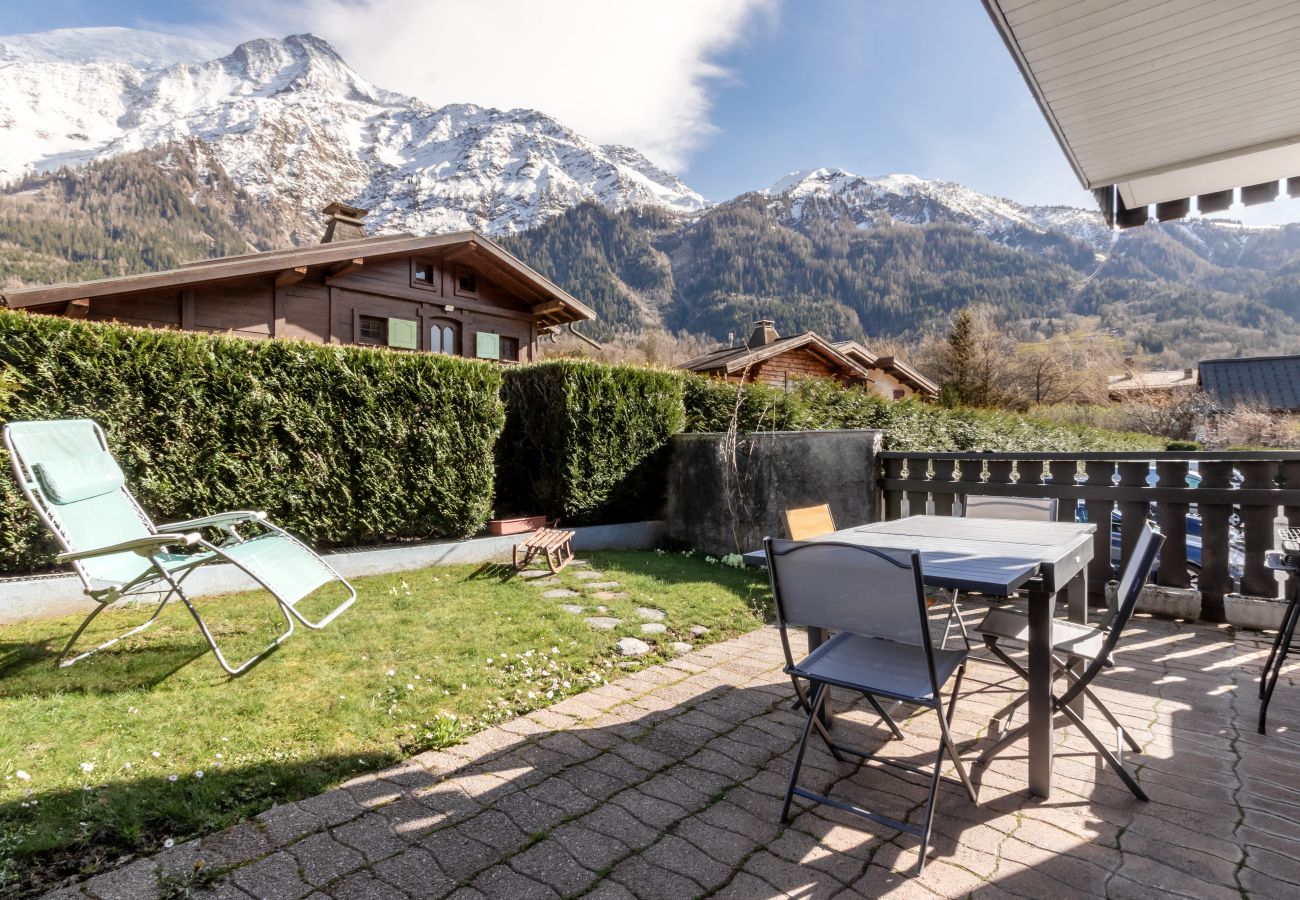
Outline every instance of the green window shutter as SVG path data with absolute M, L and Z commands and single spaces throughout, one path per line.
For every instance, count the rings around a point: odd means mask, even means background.
M 398 318 L 388 318 L 388 347 L 413 350 L 418 349 L 418 326 L 416 321 Z
M 500 359 L 500 337 L 496 333 L 478 332 L 476 336 L 476 357 L 482 359 Z

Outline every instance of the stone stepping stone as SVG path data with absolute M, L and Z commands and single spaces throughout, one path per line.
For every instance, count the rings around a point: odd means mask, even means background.
M 662 634 L 666 632 L 667 628 L 664 624 L 655 622 L 641 624 L 640 629 L 643 634 Z
M 530 586 L 539 588 L 552 587 L 560 584 L 559 578 L 550 577 L 549 578 L 537 579 L 527 582 Z
M 582 580 L 598 580 L 604 577 L 603 573 L 590 570 L 574 572 L 575 577 Z
M 546 591 L 542 594 L 542 598 L 566 598 L 580 596 L 579 592 L 565 588 L 559 588 Z
M 575 614 L 581 614 L 585 612 L 585 607 L 573 604 L 560 604 L 559 609 L 568 613 Z
M 619 640 L 616 645 L 616 650 L 620 655 L 629 656 L 641 656 L 650 652 L 651 648 L 647 643 L 636 638 L 626 637 Z
M 620 619 L 609 617 L 601 617 L 588 617 L 586 621 L 591 627 L 603 630 L 610 630 L 622 623 Z
M 549 577 L 553 574 L 549 570 L 533 569 L 518 572 L 518 577 L 527 580 Z
M 588 582 L 585 586 L 586 588 L 596 590 L 605 590 L 620 587 L 620 583 L 616 581 L 603 581 L 601 582 Z
M 653 622 L 658 622 L 663 621 L 666 617 L 665 611 L 651 608 L 641 607 L 636 609 L 637 615 L 642 619 Z
M 579 567 L 586 567 L 590 565 L 590 561 L 583 559 L 574 559 L 569 562 L 568 566 Z
M 605 601 L 624 599 L 630 596 L 626 593 L 609 591 L 598 591 L 593 594 L 594 598 Z
M 705 635 L 709 633 L 710 629 L 701 625 L 692 625 L 689 629 L 691 634 L 697 637 Z
M 679 641 L 671 643 L 670 647 L 675 653 L 680 654 L 691 652 L 693 649 L 693 645 Z

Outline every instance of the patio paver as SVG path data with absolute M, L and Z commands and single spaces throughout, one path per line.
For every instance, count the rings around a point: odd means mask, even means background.
M 59 890 L 58 897 L 158 896 L 159 880 L 204 859 L 207 882 L 194 896 L 243 898 L 484 897 L 676 898 L 855 897 L 1279 897 L 1300 895 L 1300 869 L 1293 852 L 1300 833 L 1299 665 L 1286 671 L 1270 712 L 1271 734 L 1254 733 L 1257 678 L 1269 637 L 1139 617 L 1122 643 L 1117 665 L 1096 682 L 1097 690 L 1144 747 L 1132 760 L 1153 802 L 1137 803 L 1073 730 L 1058 732 L 1056 793 L 1049 802 L 1028 797 L 1022 745 L 973 770 L 980 802 L 972 806 L 955 788 L 941 787 L 930 859 L 923 878 L 910 878 L 917 842 L 834 810 L 797 801 L 789 826 L 777 823 L 780 801 L 803 717 L 792 710 L 776 632 L 771 627 L 691 652 L 473 737 L 466 742 L 357 779 L 324 795 L 270 810 L 250 822 Z M 923 786 L 887 768 L 838 763 L 813 744 L 804 779 L 833 794 L 915 821 L 924 801 Z M 976 652 L 958 706 L 954 734 L 969 761 L 986 746 L 991 716 L 1013 696 L 1015 680 Z M 888 741 L 869 712 L 841 697 L 836 729 L 841 739 L 881 748 L 892 757 L 929 764 L 937 734 L 932 714 L 906 719 L 904 741 Z M 965 600 L 964 614 L 975 620 L 979 604 Z

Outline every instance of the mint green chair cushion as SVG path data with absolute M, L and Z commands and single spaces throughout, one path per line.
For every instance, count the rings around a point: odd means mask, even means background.
M 124 487 L 124 475 L 112 456 L 103 451 L 90 455 L 36 463 L 33 470 L 42 490 L 51 502 L 57 505 L 64 505 L 101 496 Z

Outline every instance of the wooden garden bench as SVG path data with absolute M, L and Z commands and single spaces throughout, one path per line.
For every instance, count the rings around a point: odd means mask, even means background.
M 574 558 L 571 543 L 576 532 L 551 528 L 543 528 L 531 533 L 525 540 L 514 546 L 514 564 L 517 569 L 522 569 L 539 553 L 544 554 L 548 568 L 553 573 L 557 573 L 567 566 Z

